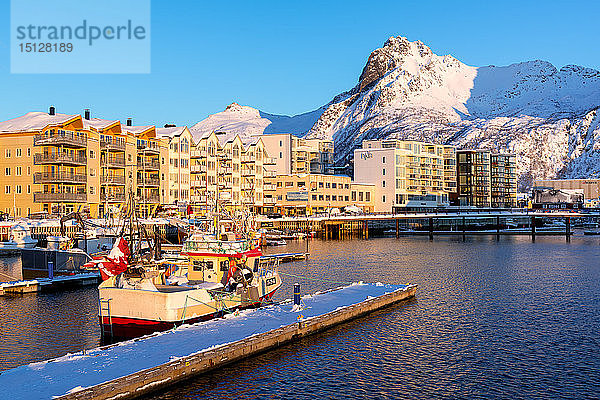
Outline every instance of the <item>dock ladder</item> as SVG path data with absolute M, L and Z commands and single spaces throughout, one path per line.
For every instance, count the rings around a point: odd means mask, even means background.
M 101 331 L 101 335 L 105 340 L 107 333 L 112 340 L 113 334 L 112 319 L 110 307 L 110 299 L 102 299 L 101 297 L 100 301 L 100 311 Z M 104 321 L 104 316 L 103 312 L 105 312 L 108 317 L 108 329 L 105 325 Z

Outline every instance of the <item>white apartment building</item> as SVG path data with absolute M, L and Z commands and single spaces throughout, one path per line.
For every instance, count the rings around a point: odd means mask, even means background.
M 274 169 L 277 175 L 284 175 L 308 173 L 321 174 L 328 174 L 332 173 L 333 154 L 334 148 L 333 141 L 316 139 L 307 139 L 299 138 L 291 134 L 280 133 L 282 134 L 272 134 L 262 135 L 261 138 L 269 155 L 275 158 L 276 161 Z
M 422 142 L 394 140 L 363 141 L 363 147 L 354 151 L 354 181 L 360 183 L 375 183 L 375 202 L 374 206 L 376 212 L 391 212 L 398 208 L 418 208 L 422 207 L 431 208 L 448 205 L 450 192 L 455 192 L 456 168 L 454 160 L 455 152 L 453 147 Z

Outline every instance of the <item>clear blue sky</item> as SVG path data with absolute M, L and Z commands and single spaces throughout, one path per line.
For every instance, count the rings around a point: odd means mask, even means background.
M 81 113 L 84 108 L 91 108 L 94 116 L 122 120 L 131 115 L 136 124 L 163 124 L 169 122 L 190 125 L 224 108 L 233 101 L 271 113 L 290 115 L 310 111 L 328 102 L 335 95 L 354 86 L 370 52 L 383 44 L 388 37 L 398 35 L 425 42 L 437 55 L 450 54 L 471 66 L 502 65 L 534 59 L 545 59 L 559 68 L 569 63 L 600 69 L 600 53 L 598 49 L 600 5 L 594 1 L 440 1 L 360 1 L 350 0 L 330 2 L 246 1 L 231 0 L 222 2 L 152 0 L 152 62 L 150 74 L 110 75 L 11 74 L 9 58 L 9 0 L 0 0 L 1 23 L 0 28 L 0 120 L 6 120 L 28 112 L 46 110 L 51 103 L 64 113 Z

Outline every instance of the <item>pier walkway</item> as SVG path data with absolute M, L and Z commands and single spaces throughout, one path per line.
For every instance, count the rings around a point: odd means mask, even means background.
M 284 343 L 322 330 L 414 296 L 417 286 L 400 285 L 366 284 L 359 283 L 335 290 L 302 297 L 304 308 L 298 311 L 290 302 L 232 314 L 223 319 L 213 320 L 192 325 L 185 325 L 173 330 L 74 354 L 47 361 L 35 363 L 0 372 L 0 388 L 13 399 L 46 398 L 100 399 L 137 397 L 190 377 L 280 345 Z

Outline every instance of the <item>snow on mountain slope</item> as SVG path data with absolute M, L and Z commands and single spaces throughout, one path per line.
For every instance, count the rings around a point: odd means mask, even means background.
M 576 66 L 566 66 L 559 70 L 546 61 L 531 61 L 503 67 L 488 66 L 479 68 L 468 66 L 451 56 L 437 56 L 420 41 L 411 42 L 402 37 L 391 37 L 383 47 L 372 52 L 355 87 L 333 99 L 308 133 L 307 137 L 334 139 L 336 147 L 336 162 L 342 166 L 350 160 L 353 151 L 364 139 L 383 138 L 405 138 L 453 144 L 463 147 L 484 148 L 517 153 L 521 188 L 527 187 L 533 179 L 559 176 L 568 177 L 586 177 L 600 174 L 599 153 L 600 131 L 596 109 L 600 106 L 600 71 Z
M 238 134 L 243 137 L 274 133 L 292 133 L 298 135 L 306 134 L 324 110 L 324 107 L 311 112 L 293 116 L 288 116 L 269 114 L 248 106 L 242 106 L 236 103 L 232 103 L 222 112 L 213 114 L 191 127 L 190 131 L 195 138 L 198 138 L 213 131 L 225 132 Z

